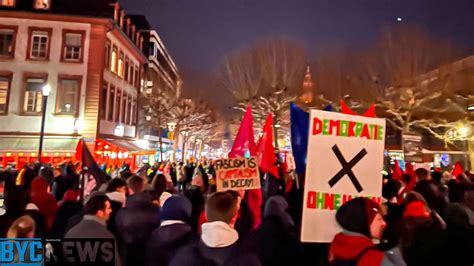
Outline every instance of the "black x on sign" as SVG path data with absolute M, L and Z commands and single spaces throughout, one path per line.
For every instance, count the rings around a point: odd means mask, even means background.
M 331 147 L 342 166 L 342 168 L 335 176 L 330 179 L 329 184 L 332 187 L 341 180 L 344 176 L 344 175 L 348 175 L 348 176 L 355 187 L 359 193 L 364 190 L 356 177 L 353 172 L 352 169 L 366 154 L 367 156 L 367 152 L 365 148 L 363 149 L 349 162 L 346 161 L 337 145 L 333 145 L 335 146 Z

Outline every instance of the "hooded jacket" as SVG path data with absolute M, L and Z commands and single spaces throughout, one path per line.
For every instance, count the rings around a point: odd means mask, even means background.
M 31 183 L 31 201 L 39 208 L 39 212 L 43 215 L 47 223 L 48 229 L 52 228 L 53 223 L 58 207 L 56 200 L 53 195 L 47 192 L 48 186 L 46 180 L 42 177 L 36 177 Z

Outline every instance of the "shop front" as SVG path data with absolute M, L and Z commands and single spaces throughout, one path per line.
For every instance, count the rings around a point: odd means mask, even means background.
M 8 165 L 13 166 L 17 169 L 23 168 L 26 164 L 38 162 L 39 137 L 35 136 L 13 136 L 3 137 L 0 137 L 0 165 L 5 169 Z M 75 160 L 75 156 L 77 144 L 80 138 L 78 137 L 52 137 L 46 136 L 43 141 L 43 146 L 41 158 L 41 162 L 50 164 L 55 166 L 64 162 L 73 161 Z
M 140 147 L 135 141 L 131 140 L 118 139 L 106 138 L 101 138 L 96 141 L 95 154 L 95 160 L 100 166 L 105 164 L 106 168 L 111 168 L 115 169 L 121 167 L 126 164 L 133 170 L 141 166 L 137 159 L 143 156 L 147 156 L 154 155 L 156 151 Z

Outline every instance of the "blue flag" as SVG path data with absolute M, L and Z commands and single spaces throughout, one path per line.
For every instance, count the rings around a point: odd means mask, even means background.
M 294 158 L 296 166 L 296 172 L 299 174 L 303 174 L 305 171 L 307 155 L 307 151 L 309 128 L 309 113 L 306 112 L 293 103 L 290 104 L 291 128 L 291 141 L 293 153 Z

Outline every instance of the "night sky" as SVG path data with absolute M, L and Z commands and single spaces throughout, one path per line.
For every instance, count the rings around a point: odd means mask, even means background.
M 184 82 L 190 84 L 205 83 L 208 75 L 219 68 L 226 54 L 262 39 L 270 37 L 285 37 L 304 42 L 308 52 L 313 58 L 329 49 L 358 49 L 369 46 L 384 28 L 395 26 L 399 23 L 407 23 L 415 25 L 438 37 L 450 40 L 468 54 L 474 54 L 474 0 L 120 0 L 127 14 L 144 14 L 160 35 L 166 46 L 181 72 Z M 403 22 L 396 22 L 399 16 Z

